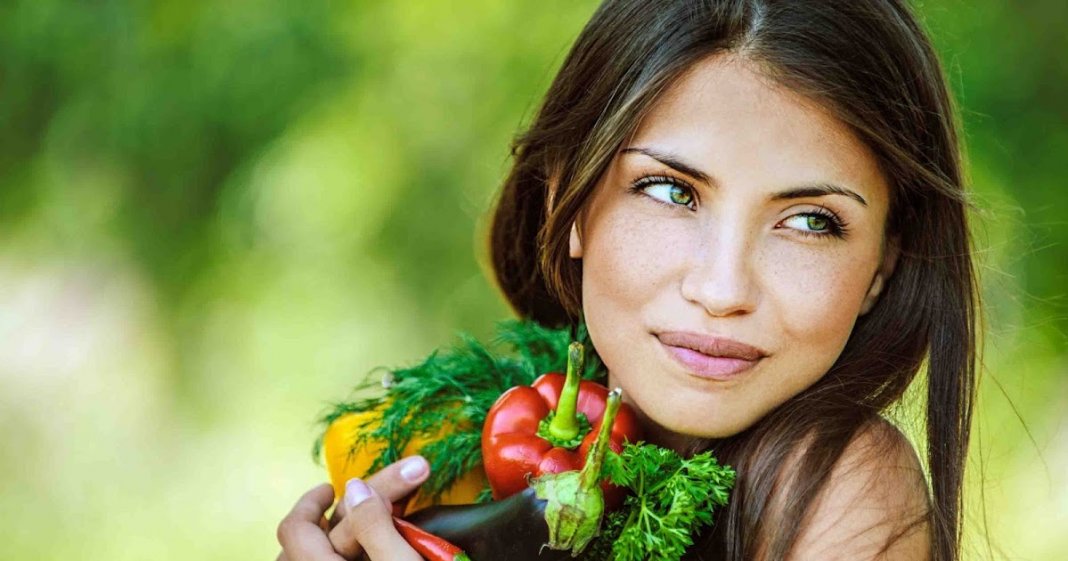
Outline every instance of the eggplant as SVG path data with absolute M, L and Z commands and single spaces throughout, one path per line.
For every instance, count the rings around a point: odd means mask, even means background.
M 538 498 L 534 486 L 501 500 L 483 504 L 465 505 L 441 505 L 425 508 L 409 515 L 406 519 L 421 528 L 460 547 L 475 561 L 495 561 L 499 560 L 518 561 L 561 561 L 570 557 L 572 551 L 552 549 L 545 545 L 549 539 L 549 530 L 545 515 L 547 500 Z

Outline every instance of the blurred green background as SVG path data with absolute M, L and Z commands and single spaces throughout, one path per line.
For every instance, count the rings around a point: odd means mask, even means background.
M 326 476 L 309 458 L 316 414 L 374 366 L 410 364 L 463 331 L 485 338 L 508 310 L 488 279 L 484 247 L 487 208 L 507 168 L 509 140 L 529 118 L 567 49 L 596 5 L 592 1 L 344 2 L 321 0 L 200 2 L 30 0 L 0 4 L 0 486 L 0 559 L 274 559 L 276 525 L 298 496 Z M 1068 5 L 1060 1 L 1000 2 L 981 0 L 928 2 L 917 5 L 942 55 L 962 111 L 976 200 L 984 210 L 975 227 L 989 316 L 970 485 L 968 558 L 1061 559 L 1068 557 L 1068 362 L 1065 287 L 1068 277 L 1068 191 L 1063 185 L 1068 138 L 1068 48 L 1062 32 Z

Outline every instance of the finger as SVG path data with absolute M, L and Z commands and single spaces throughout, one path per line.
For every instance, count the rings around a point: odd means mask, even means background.
M 347 482 L 345 495 L 339 501 L 335 509 L 335 515 L 339 517 L 338 521 L 328 534 L 328 538 L 334 550 L 347 559 L 353 559 L 365 552 L 356 534 L 355 528 L 347 519 L 353 506 L 365 500 L 384 501 L 377 496 L 369 497 L 368 486 L 362 481 L 358 479 L 351 479 Z
M 417 489 L 427 478 L 429 474 L 429 464 L 423 456 L 413 455 L 391 464 L 368 478 L 367 483 L 382 497 L 391 503 L 401 500 Z
M 330 542 L 319 525 L 324 513 L 333 502 L 333 493 L 331 485 L 323 483 L 306 492 L 297 502 L 293 508 L 281 522 L 277 529 L 277 538 L 284 551 L 278 558 L 288 561 L 343 561 L 332 549 Z
M 410 547 L 394 526 L 390 504 L 371 486 L 358 479 L 352 479 L 347 483 L 344 502 L 347 512 L 345 518 L 335 529 L 340 537 L 344 538 L 340 543 L 332 541 L 335 550 L 344 557 L 355 557 L 361 548 L 369 558 L 374 561 L 396 560 L 401 561 L 422 561 L 422 557 Z
M 405 500 L 425 481 L 429 474 L 429 465 L 424 457 L 417 455 L 413 455 L 387 466 L 367 479 L 366 483 L 375 489 L 376 493 L 391 503 Z M 334 529 L 345 516 L 347 511 L 339 502 L 329 522 L 330 529 Z

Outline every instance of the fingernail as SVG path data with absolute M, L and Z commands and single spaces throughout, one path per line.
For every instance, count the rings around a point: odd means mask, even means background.
M 344 499 L 346 504 L 350 509 L 355 507 L 371 496 L 371 490 L 363 481 L 357 478 L 352 478 L 346 484 L 345 496 Z
M 416 482 L 426 473 L 427 467 L 426 462 L 421 458 L 417 457 L 415 458 L 411 458 L 405 461 L 400 470 L 401 476 L 409 482 Z

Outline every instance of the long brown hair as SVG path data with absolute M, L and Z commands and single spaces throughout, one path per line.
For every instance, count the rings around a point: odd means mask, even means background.
M 899 399 L 926 361 L 926 461 L 932 497 L 925 521 L 930 523 L 933 560 L 953 560 L 959 558 L 963 479 L 975 384 L 977 300 L 955 112 L 936 52 L 904 0 L 607 0 L 600 5 L 570 50 L 531 125 L 513 144 L 514 165 L 498 198 L 490 233 L 490 252 L 498 284 L 518 314 L 549 325 L 573 323 L 581 316 L 581 261 L 568 258 L 568 233 L 618 149 L 666 87 L 695 62 L 714 53 L 728 52 L 752 62 L 772 80 L 821 104 L 849 126 L 874 153 L 892 188 L 887 234 L 897 241 L 900 253 L 893 275 L 875 308 L 859 318 L 843 353 L 825 376 L 742 433 L 723 440 L 697 443 L 736 467 L 740 476 L 732 499 L 698 549 L 728 560 L 781 559 L 789 552 L 806 513 L 848 443 L 864 427 Z M 798 458 L 789 473 L 780 473 L 790 458 Z

